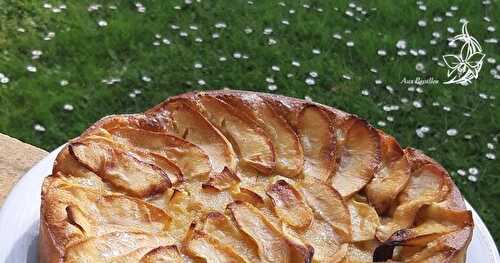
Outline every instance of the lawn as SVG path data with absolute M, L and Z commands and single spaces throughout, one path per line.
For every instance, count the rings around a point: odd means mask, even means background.
M 93 3 L 84 1 L 52 2 L 2 0 L 0 7 L 0 131 L 50 151 L 81 132 L 89 125 L 107 114 L 143 111 L 172 95 L 192 90 L 230 88 L 277 93 L 300 98 L 307 98 L 360 115 L 379 128 L 395 136 L 402 145 L 421 149 L 446 167 L 468 201 L 475 207 L 487 224 L 499 245 L 500 238 L 500 163 L 498 154 L 500 131 L 500 45 L 498 41 L 500 2 L 494 1 L 392 1 L 378 0 L 374 1 L 228 1 L 145 1 L 141 4 L 133 1 L 105 1 Z M 486 56 L 478 79 L 467 86 L 442 84 L 447 78 L 447 70 L 441 56 L 459 53 L 459 48 L 450 47 L 447 38 L 459 34 L 464 21 L 469 21 L 468 30 L 480 43 Z M 401 81 L 418 78 L 439 80 L 438 84 L 412 85 Z

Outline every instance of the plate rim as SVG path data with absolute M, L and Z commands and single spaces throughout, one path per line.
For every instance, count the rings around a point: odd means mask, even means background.
M 23 187 L 27 186 L 31 180 L 35 178 L 43 182 L 43 179 L 51 173 L 39 175 L 39 170 L 44 170 L 46 166 L 52 167 L 55 159 L 59 153 L 66 144 L 63 144 L 52 151 L 46 156 L 30 168 L 20 179 L 10 191 L 0 210 L 0 237 L 9 228 L 2 222 L 8 222 L 9 215 L 4 211 L 9 211 L 14 208 L 15 208 L 16 202 L 15 198 L 19 196 L 29 196 L 23 193 Z M 474 228 L 473 235 L 480 235 L 479 241 L 486 241 L 485 248 L 489 253 L 491 259 L 493 259 L 492 263 L 500 263 L 500 257 L 498 249 L 494 240 L 486 225 L 474 208 L 470 205 L 468 201 L 464 199 L 467 209 L 472 211 L 474 222 Z M 13 249 L 15 244 L 12 242 L 0 242 L 0 262 L 5 262 Z M 41 182 L 38 190 L 41 191 Z M 469 256 L 467 261 L 471 260 Z M 37 222 L 34 223 L 38 226 Z

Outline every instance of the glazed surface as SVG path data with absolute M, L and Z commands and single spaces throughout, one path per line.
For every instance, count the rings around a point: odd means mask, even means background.
M 42 192 L 40 239 L 40 262 L 365 262 L 382 261 L 421 262 L 464 262 L 466 249 L 471 237 L 473 225 L 471 213 L 466 211 L 462 197 L 444 168 L 421 152 L 411 148 L 402 149 L 395 139 L 354 115 L 326 106 L 287 97 L 242 91 L 191 92 L 170 98 L 142 114 L 108 116 L 99 121 L 77 138 L 69 142 L 56 159 L 53 174 L 45 179 Z

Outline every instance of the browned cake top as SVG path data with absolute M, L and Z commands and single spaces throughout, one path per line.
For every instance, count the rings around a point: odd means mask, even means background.
M 422 153 L 412 148 L 402 149 L 395 139 L 355 116 L 326 106 L 281 96 L 239 91 L 214 91 L 183 94 L 169 99 L 143 114 L 108 116 L 93 125 L 79 137 L 69 142 L 56 159 L 52 175 L 46 178 L 42 191 L 40 258 L 42 262 L 341 262 L 399 261 L 404 262 L 463 262 L 473 226 L 471 214 L 465 207 L 459 192 L 444 168 Z

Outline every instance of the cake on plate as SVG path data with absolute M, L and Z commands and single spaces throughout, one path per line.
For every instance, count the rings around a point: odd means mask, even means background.
M 395 139 L 357 116 L 317 103 L 281 96 L 252 92 L 224 90 L 186 93 L 168 99 L 144 113 L 108 116 L 95 123 L 80 136 L 68 142 L 55 161 L 52 174 L 45 179 L 42 189 L 40 223 L 39 255 L 41 262 L 422 262 L 464 262 L 473 227 L 472 215 L 465 207 L 461 194 L 443 167 L 420 151 L 412 148 L 402 148 Z

